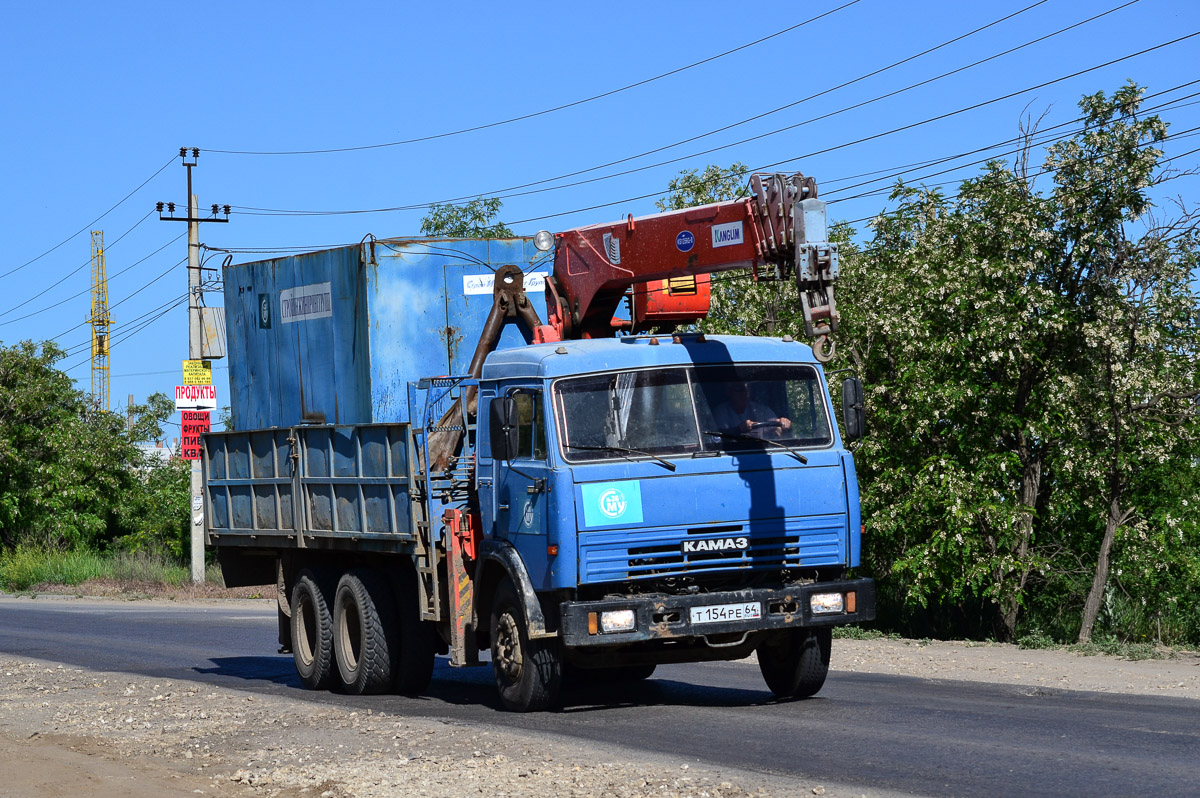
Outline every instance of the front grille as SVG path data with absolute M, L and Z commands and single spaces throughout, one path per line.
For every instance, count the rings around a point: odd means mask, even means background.
M 750 538 L 747 549 L 683 553 L 683 540 L 718 539 L 732 536 L 729 528 L 704 529 L 646 530 L 581 534 L 580 557 L 581 583 L 651 579 L 726 573 L 744 569 L 769 570 L 843 564 L 846 559 L 844 550 L 845 534 L 844 519 L 822 518 L 820 524 L 813 523 L 813 519 L 782 525 L 777 521 L 771 529 L 756 529 L 753 523 L 735 534 Z

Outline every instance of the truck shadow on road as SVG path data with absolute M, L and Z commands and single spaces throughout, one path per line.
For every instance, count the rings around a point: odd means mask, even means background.
M 613 710 L 635 707 L 747 707 L 777 703 L 766 689 L 758 690 L 687 682 L 660 676 L 643 681 L 608 683 L 592 683 L 568 686 L 562 691 L 561 711 L 569 713 Z M 499 709 L 492 669 L 488 666 L 466 669 L 451 668 L 444 658 L 439 658 L 434 673 L 434 679 L 425 697 L 455 705 L 474 704 Z
M 401 710 L 400 704 L 423 705 L 421 713 L 427 713 L 437 702 L 458 706 L 471 705 L 501 711 L 490 666 L 465 669 L 451 668 L 444 658 L 438 657 L 432 683 L 424 695 L 417 697 L 406 697 L 390 695 L 354 697 L 332 693 L 313 693 L 302 688 L 290 656 L 237 656 L 211 659 L 212 667 L 197 667 L 192 670 L 212 683 L 239 681 L 251 689 L 254 683 L 295 689 L 295 698 L 309 700 L 322 696 L 322 700 L 333 698 L 357 704 L 362 701 L 383 702 L 392 709 Z M 659 677 L 641 681 L 606 684 L 602 683 L 571 686 L 563 690 L 561 712 L 572 713 L 665 706 L 722 708 L 750 707 L 778 703 L 768 691 L 687 682 L 672 678 Z
M 210 668 L 197 667 L 192 670 L 199 674 L 236 679 L 254 682 L 268 682 L 274 684 L 303 689 L 291 657 L 277 656 L 238 656 L 210 659 L 214 666 Z

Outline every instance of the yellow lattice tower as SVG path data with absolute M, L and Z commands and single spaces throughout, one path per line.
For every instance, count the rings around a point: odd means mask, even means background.
M 105 410 L 109 409 L 109 328 L 110 322 L 103 238 L 103 231 L 91 231 L 91 263 L 92 267 L 91 316 L 89 320 L 92 326 L 92 396 L 94 404 Z

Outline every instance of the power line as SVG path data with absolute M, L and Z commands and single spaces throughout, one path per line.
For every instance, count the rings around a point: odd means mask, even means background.
M 598 177 L 563 184 L 540 190 L 497 195 L 502 199 L 578 186 L 620 177 L 685 161 L 742 145 L 803 127 L 890 98 L 964 71 L 1046 40 L 1140 1 L 1131 0 L 1124 4 L 1069 26 L 958 68 L 879 96 L 783 127 L 726 144 L 666 160 Z
M 1151 141 L 1137 146 L 1141 148 L 1152 146 L 1171 140 L 1190 138 L 1199 134 L 1191 131 L 1200 131 L 1200 127 L 1187 129 L 1179 134 L 1166 136 L 1158 141 Z M 845 221 L 846 225 L 852 225 L 872 221 L 886 214 L 886 210 L 866 217 Z M 1167 163 L 1200 151 L 1200 147 L 1163 160 L 1159 164 Z M 1043 169 L 1026 176 L 1027 180 L 1055 172 L 1053 169 Z M 947 202 L 958 198 L 962 194 L 954 194 L 944 197 Z M 960 181 L 954 180 L 932 185 L 935 188 L 942 185 L 949 185 Z M 891 189 L 874 192 L 877 196 Z M 831 200 L 831 204 L 841 200 Z M 928 186 L 921 186 L 925 189 L 931 188 Z M 1018 182 L 1015 178 L 1012 182 Z
M 822 180 L 822 185 L 867 176 L 886 173 L 884 177 L 821 193 L 826 196 L 860 186 L 892 179 L 917 169 L 949 162 L 966 156 L 984 152 L 1021 141 L 1022 137 L 1018 136 L 971 150 L 920 162 L 837 178 Z M 205 247 L 214 251 L 244 254 L 266 254 L 292 252 L 308 252 L 316 249 L 349 246 L 348 244 L 335 245 L 279 247 L 229 248 Z M 1164 110 L 1172 110 L 1197 104 L 1197 102 L 1183 103 L 1183 101 L 1200 95 L 1196 92 L 1148 107 L 1141 107 L 1135 115 L 1119 117 L 1120 120 Z M 1080 116 L 1044 129 L 1037 133 L 1041 137 L 1034 145 L 1039 146 L 1074 135 L 1087 128 L 1076 128 L 1054 136 L 1043 136 L 1048 132 L 1084 121 L 1086 117 Z M 926 175 L 921 179 L 962 169 L 1010 154 L 1014 151 L 993 154 L 986 158 L 958 165 L 950 169 Z M 1163 96 L 1200 83 L 1198 79 L 1190 81 L 1144 96 L 1143 101 Z M 831 204 L 861 197 L 888 193 L 890 188 L 832 200 Z M 661 196 L 669 192 L 662 191 L 633 198 L 634 200 Z M 618 204 L 631 200 L 627 199 L 607 204 Z M 608 207 L 602 204 L 593 208 Z M 697 181 L 702 184 L 710 181 Z
M 111 307 L 116 307 L 123 303 L 160 280 L 168 275 L 186 263 L 187 258 L 185 257 L 169 267 L 157 276 L 123 298 Z M 178 240 L 179 236 L 163 247 L 168 246 Z
M 146 372 L 132 373 L 113 375 L 113 379 L 124 378 L 147 376 L 156 376 L 170 374 L 176 374 L 181 373 L 176 369 L 166 370 Z M 220 365 L 211 366 L 214 371 L 221 370 L 225 370 L 229 367 Z
M 304 253 L 343 248 L 349 246 L 357 245 L 359 242 L 351 243 L 327 244 L 318 245 L 273 247 L 215 247 L 205 246 L 206 250 L 230 254 L 264 254 L 297 252 Z
M 46 287 L 41 291 L 5 311 L 0 312 L 0 318 L 9 314 L 47 293 L 91 264 L 90 258 L 54 283 Z M 114 246 L 139 226 L 146 221 L 152 212 L 149 212 L 114 240 L 108 247 Z
M 172 310 L 188 302 L 188 296 L 184 295 L 174 301 L 167 307 L 157 314 L 138 325 L 136 329 L 130 330 L 118 339 L 114 336 L 109 345 L 110 350 L 117 345 L 133 337 L 163 317 Z M 68 372 L 90 361 L 90 355 L 61 370 Z
M 46 251 L 26 262 L 0 275 L 0 280 L 23 269 L 59 248 L 77 236 L 93 227 L 97 223 L 143 188 L 155 177 L 174 161 L 174 156 L 169 161 L 153 173 L 136 188 L 91 222 Z
M 872 135 L 760 166 L 750 171 L 766 170 L 818 155 L 824 154 L 912 129 L 977 109 L 1086 74 L 1178 43 L 1200 35 L 1200 31 L 1191 33 L 1127 55 L 1035 85 L 952 111 Z M 507 225 L 515 225 L 583 212 L 665 195 L 668 191 L 658 191 L 610 202 L 525 219 L 502 222 Z
M 993 144 L 949 156 L 841 177 L 821 180 L 822 186 L 853 179 L 888 173 L 884 177 L 858 184 L 863 185 L 884 180 L 889 180 L 917 169 L 948 162 L 963 157 L 991 150 L 1021 141 L 1020 135 Z M 1197 104 L 1196 102 L 1186 103 L 1182 101 L 1200 95 L 1198 92 L 1147 107 L 1139 107 L 1137 113 L 1120 117 L 1115 121 L 1121 121 L 1157 111 L 1172 110 Z M 1143 96 L 1142 103 L 1200 83 L 1200 78 Z M 1038 131 L 1039 135 L 1087 120 L 1087 116 L 1080 116 Z M 1073 135 L 1086 129 L 1086 125 L 1053 137 L 1047 137 L 1038 142 L 1036 146 Z M 822 191 L 822 196 L 828 196 L 857 186 L 847 186 L 840 188 Z M 960 165 L 957 169 L 985 162 L 991 158 Z M 1002 157 L 1010 153 L 997 153 L 990 158 Z M 718 178 L 699 181 L 702 185 Z M 841 198 L 830 202 L 843 201 L 850 198 Z
M 72 295 L 52 304 L 18 317 L 6 321 L 0 322 L 0 326 L 5 326 L 34 316 L 60 306 L 88 292 L 90 288 Z M 181 235 L 169 241 L 150 254 L 132 263 L 128 266 L 112 275 L 115 278 L 127 272 L 160 252 L 180 239 L 184 234 Z M 62 283 L 67 278 L 64 278 L 41 292 L 32 299 L 42 295 L 52 288 Z M 26 303 L 22 303 L 22 305 L 18 305 L 3 313 L 0 313 L 0 317 L 21 307 Z M 142 221 L 146 221 L 144 216 Z M 25 300 L 27 302 L 32 300 Z
M 615 178 L 663 166 L 736 146 L 834 116 L 896 95 L 965 70 L 1060 34 L 1141 1 L 1132 0 L 1102 13 L 1047 35 L 952 71 L 828 114 L 712 149 L 604 176 L 531 191 L 521 190 L 581 175 L 661 152 L 735 128 L 797 106 L 880 74 L 962 40 L 1028 11 L 1042 4 L 1045 0 L 1040 1 L 920 52 L 840 84 L 779 107 L 713 130 L 633 155 L 598 165 L 519 185 L 427 203 L 419 203 L 387 208 L 322 211 L 289 210 L 234 206 L 247 215 L 341 215 L 415 210 L 429 207 L 434 204 L 455 204 L 479 196 L 496 196 L 503 199 L 552 191 Z
M 179 261 L 157 276 L 111 306 L 115 307 L 123 303 L 147 288 L 173 271 L 186 262 L 186 258 Z M 78 324 L 59 334 L 52 337 L 51 340 L 56 340 L 80 327 L 90 323 L 86 320 Z
M 377 144 L 338 148 L 286 151 L 246 151 L 211 149 L 205 148 L 206 152 L 237 155 L 304 155 L 338 153 L 386 148 L 440 139 L 492 128 L 534 118 L 581 105 L 607 97 L 669 77 L 749 48 L 798 29 L 858 3 L 861 0 L 851 0 L 842 5 L 806 20 L 746 44 L 676 69 L 583 99 L 503 120 L 421 137 Z
M 135 318 L 115 327 L 118 332 L 124 331 L 134 327 L 137 323 L 177 302 L 179 297 L 173 297 L 165 302 Z M 70 346 L 64 347 L 64 351 L 67 356 L 73 355 L 91 346 L 91 340 L 84 340 L 83 342 Z
M 171 300 L 124 325 L 125 329 L 136 324 L 136 329 L 122 331 L 120 339 L 112 341 L 110 347 L 127 340 L 142 331 L 169 312 L 183 303 L 187 298 L 186 294 Z M 1166 137 L 1156 142 L 1149 142 L 1140 146 L 1150 146 L 1156 144 L 1200 135 L 1200 125 Z M 744 274 L 734 274 L 720 277 L 710 277 L 710 283 L 717 283 L 748 279 L 752 279 L 754 275 Z M 648 294 L 666 291 L 666 288 L 634 288 L 632 294 Z M 142 376 L 149 376 L 172 373 L 171 371 L 159 371 L 120 375 L 116 375 L 121 377 Z M 1163 161 L 1165 163 L 1200 151 L 1199 147 Z M 847 222 L 849 225 L 876 218 L 877 215 Z M 1053 170 L 1042 170 L 1029 176 L 1036 177 L 1048 173 Z M 79 362 L 63 370 L 68 371 L 81 365 L 86 361 Z M 71 349 L 78 350 L 87 346 L 86 342 Z M 146 318 L 140 325 L 136 323 Z M 844 200 L 832 200 L 831 203 Z
M 993 145 L 915 165 L 900 167 L 895 170 L 880 170 L 889 174 L 859 183 L 823 192 L 822 196 L 827 196 L 876 183 L 891 180 L 922 168 L 949 162 L 964 157 L 1022 141 L 1022 137 L 1018 136 Z M 1086 130 L 1086 127 L 1079 127 L 1051 136 L 1043 135 L 1051 131 L 1081 120 L 1072 120 L 1037 132 L 1039 140 L 1031 142 L 1032 146 L 1041 147 L 1049 143 L 1063 140 Z M 915 180 L 922 180 L 986 163 L 991 160 L 1014 154 L 1023 150 L 1023 146 L 1016 149 L 992 154 L 984 158 L 957 165 L 948 169 L 923 175 Z M 1175 105 L 1185 99 L 1200 95 L 1200 91 L 1153 107 L 1140 109 L 1139 114 L 1145 114 L 1175 106 L 1171 110 L 1198 104 L 1200 101 Z M 876 189 L 869 191 L 829 201 L 833 203 L 874 195 L 891 189 Z M 1113 121 L 1123 121 L 1133 117 L 1129 115 Z M 1183 137 L 1179 134 L 1172 134 L 1169 138 Z M 1180 133 L 1189 132 L 1192 128 Z
M 919 182 L 964 168 L 993 160 L 997 157 L 1001 157 L 1021 152 L 1020 148 L 989 158 L 914 178 L 914 182 Z M 1200 126 L 1183 129 L 1177 133 L 1168 135 L 1157 141 L 1149 142 L 1138 147 L 1150 146 L 1169 141 L 1175 141 L 1200 135 Z M 892 192 L 892 187 L 886 187 L 846 197 L 829 200 L 829 204 L 885 194 Z M 1035 146 L 1041 146 L 1049 142 L 1063 140 L 1074 133 L 1052 137 L 1039 142 Z M 962 183 L 963 179 L 956 179 L 930 184 L 935 187 Z M 1042 170 L 1030 176 L 1034 177 L 1049 173 L 1054 170 Z

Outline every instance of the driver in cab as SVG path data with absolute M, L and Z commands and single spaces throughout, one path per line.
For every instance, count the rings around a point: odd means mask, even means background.
M 761 438 L 771 437 L 776 438 L 783 437 L 791 427 L 790 419 L 778 416 L 766 406 L 750 399 L 749 385 L 745 382 L 732 382 L 725 385 L 726 401 L 714 409 L 714 420 L 718 429 L 724 432 Z

